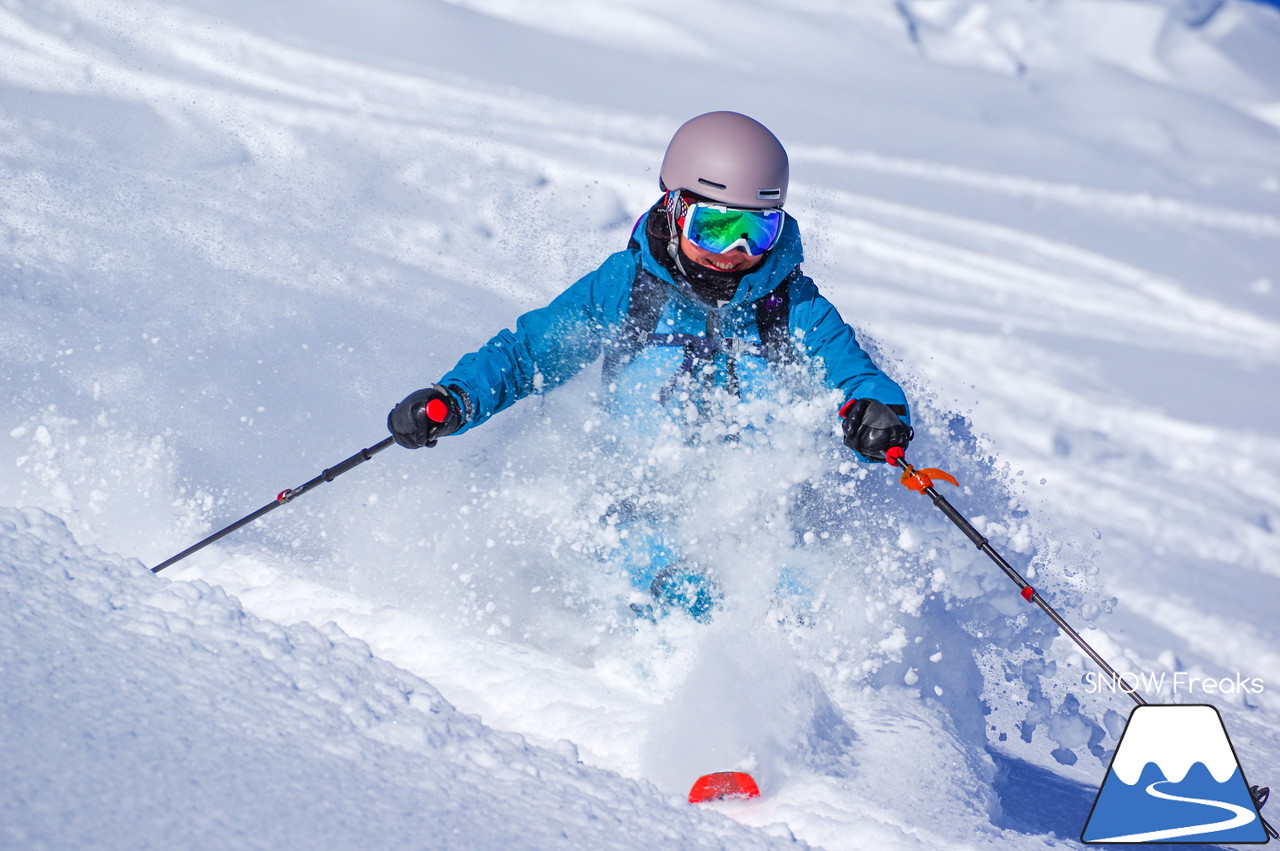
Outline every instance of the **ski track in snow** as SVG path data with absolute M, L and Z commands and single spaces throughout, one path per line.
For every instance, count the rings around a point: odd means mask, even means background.
M 508 27 L 528 12 L 500 2 L 423 5 L 405 21 L 516 48 L 509 71 L 478 77 L 461 59 L 372 54 L 341 22 L 287 38 L 252 6 L 70 1 L 0 7 L 0 173 L 12 202 L 0 206 L 10 318 L 0 317 L 0 374 L 15 392 L 0 434 L 0 458 L 19 474 L 0 481 L 0 505 L 40 506 L 63 518 L 81 541 L 153 563 L 354 449 L 341 435 L 375 433 L 388 405 L 615 249 L 653 194 L 655 160 L 675 122 L 704 108 L 742 108 L 730 75 L 662 101 L 663 114 L 580 81 L 579 92 L 546 91 Z M 886 546 L 843 568 L 883 585 L 838 606 L 831 633 L 786 641 L 734 623 L 629 636 L 526 590 L 576 557 L 568 545 L 550 566 L 522 567 L 528 546 L 468 517 L 466 503 L 508 509 L 536 545 L 573 526 L 555 470 L 527 483 L 534 497 L 503 491 L 502 453 L 540 450 L 513 417 L 463 446 L 389 457 L 169 572 L 156 592 L 132 564 L 86 552 L 41 516 L 27 513 L 3 526 L 14 610 L 41 606 L 5 643 L 38 648 L 41 618 L 107 619 L 102 679 L 81 684 L 114 719 L 128 716 L 103 683 L 141 634 L 147 663 L 180 697 L 130 678 L 164 712 L 159 746 L 190 747 L 174 718 L 197 707 L 193 724 L 230 743 L 246 731 L 304 755 L 312 736 L 346 765 L 374 760 L 337 812 L 358 821 L 358 802 L 386 792 L 404 808 L 441 813 L 416 792 L 425 764 L 461 749 L 456 776 L 438 778 L 437 794 L 462 796 L 450 825 L 495 848 L 485 771 L 542 802 L 555 819 L 512 805 L 507 818 L 553 840 L 557 825 L 599 848 L 598 813 L 618 809 L 617 824 L 689 847 L 768 847 L 798 839 L 827 848 L 1074 847 L 1070 812 L 1051 827 L 1004 814 L 988 743 L 1064 782 L 1096 783 L 1112 741 L 1099 724 L 1118 701 L 1078 693 L 1082 664 L 1072 647 L 1028 626 L 1014 592 L 929 508 L 864 477 L 847 486 L 866 526 L 884 510 Z M 795 1 L 734 25 L 774 29 L 785 44 L 814 39 L 795 72 L 835 81 L 822 103 L 865 96 L 867 122 L 799 106 L 832 124 L 791 147 L 811 272 L 917 401 L 917 463 L 964 466 L 958 508 L 973 513 L 999 548 L 1029 560 L 1029 575 L 1123 669 L 1280 678 L 1271 601 L 1279 590 L 1280 446 L 1269 382 L 1280 356 L 1280 315 L 1270 294 L 1280 242 L 1274 194 L 1199 190 L 1195 144 L 1156 159 L 1165 173 L 1190 175 L 1137 192 L 1094 183 L 1002 170 L 1000 153 L 958 141 L 987 123 L 951 107 L 973 93 L 983 110 L 1009 95 L 1004 84 L 899 58 L 901 112 L 889 77 L 862 92 L 880 69 L 848 69 L 815 30 L 866 25 L 855 37 L 874 41 L 898 18 L 887 3 L 837 11 Z M 27 769 L 31 797 L 0 806 L 23 817 L 13 841 L 72 835 L 26 806 L 94 755 L 92 718 L 37 719 L 37 660 L 8 653 L 5 671 L 34 685 L 7 704 L 36 737 L 8 743 Z M 658 81 L 671 57 L 723 51 L 636 4 L 566 31 L 571 2 L 538 25 L 552 37 L 598 42 Z M 765 799 L 707 807 L 757 831 L 671 804 L 706 753 L 758 760 Z M 981 630 L 1032 644 L 1033 660 L 984 692 L 998 722 L 976 731 L 961 654 L 982 647 Z M 1213 695 L 1259 767 L 1275 762 L 1278 705 L 1269 693 Z M 932 157 L 889 154 L 900 139 L 864 127 L 918 127 L 917 102 L 956 126 Z M 254 772 L 277 777 L 279 763 L 249 755 L 240 771 L 223 767 L 206 788 L 230 811 L 250 800 L 229 788 Z M 459 713 L 438 745 L 399 680 Z M 294 800 L 285 825 L 322 840 L 337 822 Z M 127 837 L 139 805 L 125 794 L 97 803 Z M 747 693 L 759 708 L 703 724 L 705 708 Z M 1191 140 L 1195 120 L 1152 105 L 1150 122 Z M 208 690 L 179 676 L 193 656 L 227 682 Z M 226 692 L 271 695 L 258 728 Z M 40 746 L 61 736 L 75 747 L 42 776 Z M 426 829 L 404 814 L 382 820 L 389 841 Z M 755 670 L 715 647 L 717 639 L 751 642 Z M 55 654 L 85 639 L 61 622 L 46 638 Z M 156 769 L 124 747 L 121 770 L 135 779 Z M 294 665 L 300 673 L 296 702 L 273 691 Z M 243 684 L 218 650 L 254 658 Z M 415 525 L 442 492 L 444 527 Z M 325 680 L 334 653 L 350 668 L 349 682 Z M 1104 164 L 1109 150 L 1096 141 L 1071 153 Z M 720 4 L 697 2 L 690 18 L 725 16 Z M 569 410 L 526 403 L 530 422 Z M 1079 120 L 1112 127 L 1104 104 Z M 77 786 L 69 800 L 93 810 L 92 791 Z M 1280 148 L 1254 128 L 1248 150 Z M 847 575 L 831 574 L 831 591 L 857 589 Z M 780 707 L 757 679 L 782 682 Z M 177 817 L 200 803 L 165 797 Z M 576 229 L 572 245 L 539 235 Z M 601 791 L 583 805 L 574 789 Z
M 1273 238 L 1280 237 L 1280 216 L 1231 209 L 1138 193 L 1122 193 L 1085 185 L 1056 183 L 1012 175 L 961 168 L 947 164 L 888 157 L 871 152 L 849 152 L 827 149 L 799 150 L 798 157 L 842 168 L 886 174 L 934 183 L 952 184 L 979 193 L 999 194 L 1022 200 L 1050 203 L 1084 210 L 1092 214 L 1124 219 L 1143 219 L 1165 223 L 1234 231 L 1258 237 Z
M 1001 321 L 1037 330 L 1057 331 L 1065 327 L 1106 339 L 1222 355 L 1274 363 L 1280 353 L 1280 324 L 1242 310 L 1233 310 L 1212 299 L 1193 296 L 1173 282 L 1112 259 L 1005 227 L 930 213 L 871 199 L 836 197 L 834 206 L 864 213 L 863 217 L 839 216 L 837 246 L 861 257 L 866 274 L 901 282 L 911 290 L 922 291 L 905 302 L 909 309 L 945 313 L 951 317 L 977 319 L 998 315 Z M 900 289 L 891 297 L 905 300 Z M 896 228 L 885 222 L 904 221 Z

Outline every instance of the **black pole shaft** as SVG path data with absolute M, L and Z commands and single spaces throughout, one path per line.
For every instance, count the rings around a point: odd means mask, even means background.
M 1018 586 L 1024 599 L 1035 604 L 1052 619 L 1062 632 L 1070 638 L 1129 696 L 1139 705 L 1146 705 L 1147 701 L 1023 578 L 1013 566 L 1009 564 L 981 533 L 932 486 L 924 486 L 923 491 L 943 513 L 949 519 Z M 903 458 L 901 462 L 908 474 L 915 473 L 914 469 Z
M 151 572 L 156 573 L 213 543 L 286 503 L 320 485 L 330 481 L 362 463 L 371 459 L 373 455 L 392 445 L 394 438 L 388 437 L 379 443 L 360 451 L 331 468 L 326 469 L 319 475 L 297 488 L 284 490 L 271 502 L 152 568 Z

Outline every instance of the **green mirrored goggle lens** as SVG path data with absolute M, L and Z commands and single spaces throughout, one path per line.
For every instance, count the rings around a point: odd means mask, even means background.
M 782 231 L 784 216 L 782 210 L 748 210 L 728 208 L 718 205 L 695 203 L 687 209 L 683 233 L 695 246 L 712 253 L 724 253 L 734 248 L 743 248 L 749 255 L 760 255 L 770 249 L 776 242 Z

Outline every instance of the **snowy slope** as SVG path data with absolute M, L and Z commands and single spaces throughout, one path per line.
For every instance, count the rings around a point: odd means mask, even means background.
M 1173 691 L 1173 674 L 1280 683 L 1276 639 L 1280 321 L 1280 12 L 1250 3 L 908 0 L 639 3 L 382 0 L 365 4 L 53 1 L 0 6 L 0 300 L 0 495 L 6 612 L 2 676 L 8 785 L 0 803 L 9 842 L 39 846 L 77 844 L 101 821 L 117 826 L 103 845 L 196 844 L 214 828 L 242 847 L 385 845 L 422 834 L 429 847 L 499 847 L 522 835 L 528 847 L 748 846 L 797 840 L 828 847 L 1073 846 L 1130 705 L 1120 696 L 1089 693 L 1088 666 L 937 513 L 880 469 L 854 467 L 831 433 L 831 399 L 797 401 L 770 442 L 698 453 L 660 445 L 644 463 L 667 470 L 688 517 L 688 545 L 719 568 L 731 601 L 714 623 L 635 628 L 624 606 L 625 588 L 592 554 L 608 544 L 595 521 L 624 482 L 601 467 L 590 376 L 430 452 L 392 451 L 153 580 L 144 569 L 380 438 L 388 407 L 617 249 L 655 191 L 661 149 L 678 122 L 707 109 L 742 109 L 771 125 L 793 153 L 792 209 L 806 231 L 807 268 L 912 395 L 920 433 L 911 457 L 960 477 L 956 503 L 1121 670 L 1170 675 L 1160 699 L 1215 702 L 1252 783 L 1280 756 L 1280 717 L 1274 693 Z M 734 767 L 757 771 L 765 799 L 715 807 L 756 832 L 677 803 L 697 773 Z M 783 567 L 805 571 L 818 610 L 809 628 L 778 627 L 764 601 Z
M 367 646 L 333 627 L 283 626 L 255 618 L 225 593 L 202 582 L 168 583 L 154 579 L 139 565 L 85 551 L 74 543 L 63 525 L 43 512 L 3 510 L 3 585 L 5 612 L 4 762 L 6 766 L 5 846 L 98 848 L 473 847 L 770 847 L 770 841 L 714 814 L 680 805 L 651 787 L 583 766 L 568 741 L 553 750 L 534 748 L 517 736 L 495 732 L 451 707 L 430 684 L 371 655 Z

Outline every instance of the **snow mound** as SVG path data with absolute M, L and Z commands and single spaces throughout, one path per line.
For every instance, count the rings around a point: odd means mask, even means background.
M 794 844 L 659 794 L 652 786 L 582 765 L 568 741 L 554 751 L 530 745 L 521 736 L 494 731 L 450 705 L 431 684 L 371 655 L 368 647 L 334 627 L 284 626 L 249 615 L 233 597 L 203 582 L 155 581 L 141 564 L 81 549 L 58 518 L 38 510 L 0 509 L 0 643 L 5 649 L 0 707 L 7 726 L 0 750 L 6 780 L 0 815 L 8 847 L 149 848 L 419 847 L 428 841 L 469 848 L 763 848 Z

